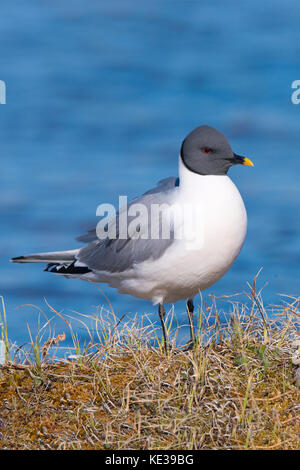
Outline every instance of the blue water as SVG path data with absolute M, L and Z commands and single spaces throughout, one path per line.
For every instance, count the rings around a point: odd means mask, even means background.
M 225 277 L 205 293 L 220 296 L 244 291 L 259 269 L 263 267 L 259 282 L 260 288 L 266 283 L 264 298 L 266 303 L 278 302 L 278 293 L 299 295 L 300 237 L 300 107 L 291 103 L 291 83 L 300 77 L 300 5 L 296 0 L 264 2 L 254 0 L 237 7 L 238 2 L 167 0 L 146 2 L 121 0 L 110 2 L 92 0 L 65 2 L 53 0 L 47 4 L 41 1 L 4 3 L 1 8 L 0 79 L 7 83 L 7 105 L 0 105 L 0 152 L 1 158 L 0 203 L 1 226 L 0 241 L 0 293 L 5 298 L 10 339 L 20 344 L 28 340 L 27 323 L 34 332 L 37 324 L 38 310 L 31 306 L 16 308 L 24 304 L 33 304 L 51 314 L 43 298 L 56 309 L 66 314 L 74 310 L 90 314 L 96 311 L 95 306 L 108 305 L 105 299 L 91 284 L 59 278 L 43 272 L 40 265 L 11 265 L 10 257 L 32 252 L 77 248 L 76 238 L 95 220 L 96 206 L 102 202 L 116 203 L 119 195 L 136 196 L 151 187 L 161 178 L 177 174 L 177 157 L 181 141 L 190 130 L 203 123 L 218 127 L 230 140 L 235 152 L 250 157 L 255 163 L 255 168 L 235 167 L 229 172 L 242 194 L 248 211 L 249 227 L 245 245 L 237 261 Z M 102 284 L 118 316 L 128 312 L 152 312 L 154 307 L 148 302 L 121 295 Z M 178 321 L 183 321 L 183 303 L 177 303 Z M 66 326 L 57 318 L 55 331 L 62 332 Z

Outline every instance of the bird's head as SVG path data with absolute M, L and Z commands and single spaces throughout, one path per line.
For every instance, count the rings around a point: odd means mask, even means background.
M 239 164 L 250 166 L 254 166 L 250 159 L 238 155 L 233 152 L 227 138 L 219 131 L 209 126 L 203 125 L 193 130 L 183 141 L 180 154 L 184 165 L 192 172 L 202 175 L 226 175 L 229 169 L 232 165 Z

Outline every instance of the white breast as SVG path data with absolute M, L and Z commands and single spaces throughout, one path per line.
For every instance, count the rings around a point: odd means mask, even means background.
M 191 298 L 200 291 L 205 289 L 219 280 L 226 272 L 239 254 L 245 238 L 247 227 L 247 216 L 243 201 L 238 190 L 229 177 L 225 176 L 203 176 L 193 173 L 186 169 L 180 160 L 180 184 L 174 204 L 181 206 L 191 205 L 194 216 L 194 227 L 198 227 L 197 237 L 192 240 L 182 239 L 176 240 L 160 259 L 145 262 L 136 267 L 136 279 L 132 278 L 122 286 L 121 291 L 140 297 L 149 299 L 156 303 L 164 301 L 173 303 L 181 299 Z

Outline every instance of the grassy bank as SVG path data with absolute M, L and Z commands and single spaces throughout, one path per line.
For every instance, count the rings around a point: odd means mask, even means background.
M 0 448 L 17 449 L 293 449 L 299 448 L 299 390 L 294 377 L 297 369 L 295 338 L 297 342 L 296 322 L 299 317 L 299 299 L 282 300 L 279 306 L 273 307 L 270 318 L 259 297 L 252 291 L 249 295 L 251 301 L 245 306 L 238 301 L 227 305 L 232 314 L 225 325 L 221 326 L 215 303 L 198 309 L 198 344 L 195 350 L 186 352 L 174 346 L 167 357 L 154 329 L 144 328 L 133 320 L 122 326 L 106 321 L 96 328 L 97 334 L 83 350 L 74 336 L 75 356 L 70 360 L 60 360 L 58 350 L 64 336 L 51 337 L 44 341 L 31 339 L 31 354 L 24 355 L 23 359 L 10 357 L 0 369 Z M 176 330 L 173 334 L 173 344 L 176 338 Z

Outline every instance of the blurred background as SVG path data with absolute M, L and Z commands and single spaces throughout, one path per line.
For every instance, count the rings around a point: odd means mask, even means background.
M 0 293 L 5 299 L 10 339 L 20 343 L 28 340 L 27 322 L 34 333 L 37 323 L 38 311 L 33 305 L 41 309 L 49 316 L 51 312 L 44 299 L 59 312 L 70 315 L 74 311 L 91 314 L 102 306 L 108 307 L 106 298 L 91 284 L 56 277 L 42 271 L 42 265 L 14 265 L 9 262 L 10 257 L 34 252 L 76 248 L 80 245 L 74 240 L 94 222 L 97 205 L 103 202 L 116 204 L 120 195 L 135 196 L 154 186 L 160 178 L 176 175 L 181 140 L 195 127 L 204 123 L 218 128 L 229 138 L 236 153 L 248 156 L 255 162 L 255 168 L 235 167 L 229 173 L 240 189 L 248 211 L 249 225 L 247 239 L 240 256 L 226 276 L 204 294 L 204 300 L 210 294 L 221 296 L 245 291 L 260 268 L 259 287 L 264 286 L 264 303 L 279 303 L 278 294 L 299 295 L 300 231 L 300 107 L 291 103 L 291 83 L 300 77 L 300 5 L 296 0 L 274 1 L 253 0 L 239 8 L 237 1 L 197 0 L 169 0 L 145 2 L 124 0 L 102 1 L 91 0 L 64 2 L 24 1 L 5 2 L 1 8 L 0 79 L 7 83 L 7 104 L 0 106 L 0 151 L 1 165 L 0 188 Z M 119 294 L 105 285 L 99 286 L 110 300 L 117 315 L 153 312 L 152 303 Z M 178 321 L 183 322 L 184 304 L 179 302 L 175 308 Z M 57 333 L 66 326 L 56 318 Z

